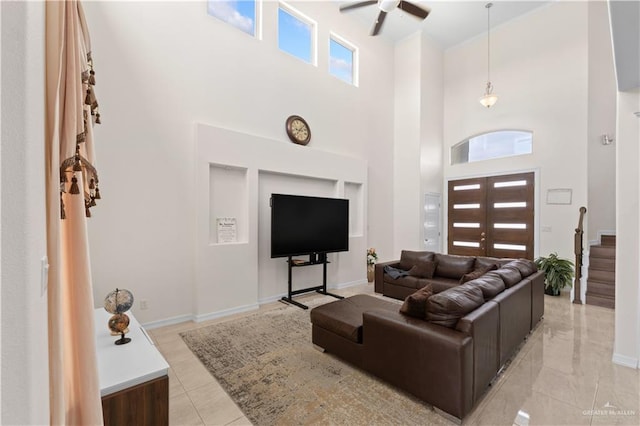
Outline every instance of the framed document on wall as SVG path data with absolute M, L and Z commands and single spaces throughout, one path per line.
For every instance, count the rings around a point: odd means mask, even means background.
M 237 242 L 237 229 L 236 218 L 232 217 L 228 218 L 216 218 L 217 236 L 217 243 L 233 243 Z

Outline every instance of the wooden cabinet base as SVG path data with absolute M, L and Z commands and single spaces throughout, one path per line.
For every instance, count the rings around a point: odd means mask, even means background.
M 169 387 L 168 376 L 164 376 L 103 397 L 102 402 L 104 425 L 109 426 L 123 425 L 140 426 L 146 425 L 151 426 L 168 426 L 168 412 L 169 408 L 168 397 L 168 391 Z

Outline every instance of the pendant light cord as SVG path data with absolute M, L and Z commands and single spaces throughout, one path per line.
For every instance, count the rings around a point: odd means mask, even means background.
M 487 37 L 487 68 L 488 80 L 487 85 L 490 86 L 490 80 L 491 82 L 490 75 L 490 8 L 491 8 L 493 4 L 488 2 L 485 6 L 487 9 L 488 34 Z

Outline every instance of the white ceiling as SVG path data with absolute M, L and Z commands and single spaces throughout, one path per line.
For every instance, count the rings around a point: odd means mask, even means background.
M 418 0 L 412 2 L 424 8 L 429 8 L 432 12 L 423 22 L 399 9 L 397 9 L 388 14 L 383 25 L 380 36 L 393 41 L 401 40 L 414 33 L 421 30 L 445 49 L 456 45 L 487 31 L 487 12 L 485 6 L 488 0 L 469 1 L 447 0 L 440 0 L 430 1 Z M 493 6 L 491 10 L 491 28 L 550 3 L 550 1 L 498 0 L 492 0 Z M 354 18 L 368 34 L 373 26 L 379 10 L 376 4 L 345 12 Z M 337 5 L 353 3 L 355 1 L 336 1 Z

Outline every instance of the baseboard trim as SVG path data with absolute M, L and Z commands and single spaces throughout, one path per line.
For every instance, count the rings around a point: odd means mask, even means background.
M 198 315 L 191 315 L 187 314 L 170 318 L 150 322 L 142 324 L 145 329 L 149 330 L 191 321 L 198 323 L 231 315 L 258 309 L 260 305 L 266 304 L 279 301 L 283 296 L 287 296 L 287 293 L 280 294 L 261 299 L 256 303 L 219 311 Z M 342 289 L 367 283 L 367 279 L 363 279 L 342 283 L 336 285 L 328 286 L 328 289 Z
M 329 287 L 335 289 L 342 289 L 354 286 L 368 283 L 369 282 L 365 279 L 359 279 L 361 280 L 357 280 L 349 282 L 341 283 L 334 286 Z
M 262 299 L 258 300 L 258 304 L 261 305 L 279 301 L 282 297 L 286 297 L 287 295 L 287 293 L 284 293 L 280 294 L 272 296 Z
M 612 358 L 612 362 L 616 364 L 631 368 L 636 369 L 640 368 L 640 364 L 638 358 L 629 357 L 627 356 L 616 353 L 614 353 Z
M 368 282 L 365 278 L 360 280 L 357 280 L 349 282 L 341 283 L 333 285 L 328 285 L 326 290 L 342 289 L 358 285 L 365 284 Z M 267 297 L 259 300 L 258 303 L 261 305 L 278 301 L 283 297 L 287 296 L 287 293 L 282 293 L 277 295 Z M 308 293 L 302 293 L 305 294 L 311 294 L 315 291 L 313 290 Z
M 245 305 L 229 309 L 194 316 L 194 321 L 198 323 L 210 320 L 224 317 L 236 314 L 259 309 L 259 303 Z
M 186 314 L 182 315 L 165 319 L 154 321 L 149 322 L 141 324 L 145 330 L 149 330 L 177 324 L 195 320 L 193 315 Z

